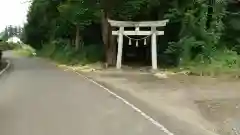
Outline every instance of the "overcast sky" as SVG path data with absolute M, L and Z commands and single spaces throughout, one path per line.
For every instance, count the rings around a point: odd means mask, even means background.
M 29 0 L 0 0 L 0 32 L 8 25 L 18 25 L 22 26 L 26 21 L 26 17 L 28 9 L 28 8 L 30 4 L 29 2 L 25 2 Z

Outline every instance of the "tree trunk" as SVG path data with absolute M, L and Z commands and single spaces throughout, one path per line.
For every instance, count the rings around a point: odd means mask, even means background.
M 75 49 L 78 50 L 79 48 L 80 41 L 80 37 L 79 32 L 80 34 L 80 29 L 79 25 L 76 25 L 76 32 L 75 45 Z
M 108 22 L 108 16 L 109 16 L 107 12 L 102 11 L 102 37 L 105 47 L 105 59 L 107 64 L 112 66 L 116 64 L 116 45 L 114 36 L 112 34 L 112 29 L 109 23 Z

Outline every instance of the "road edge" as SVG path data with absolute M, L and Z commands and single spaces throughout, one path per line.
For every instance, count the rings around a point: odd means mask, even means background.
M 7 66 L 0 71 L 0 76 L 8 70 L 11 64 L 12 63 L 8 60 L 6 60 L 7 65 L 5 65 Z
M 110 89 L 100 83 L 89 77 L 78 71 L 72 71 L 75 73 L 85 79 L 96 85 L 104 90 L 118 99 L 131 108 L 137 112 L 142 116 L 149 121 L 154 125 L 160 129 L 162 131 L 168 135 L 174 135 L 174 133 L 173 133 L 163 125 L 159 122 L 146 113 L 142 110 L 140 109 L 135 105 L 123 97 L 119 95 Z
M 159 118 L 163 119 L 164 120 L 169 120 L 168 115 L 164 114 L 156 115 L 158 112 L 150 107 L 147 106 L 147 107 L 143 105 L 147 105 L 139 99 L 135 98 L 132 100 L 128 97 L 126 96 L 130 94 L 128 93 L 123 93 L 115 91 L 112 87 L 105 84 L 97 80 L 96 80 L 87 74 L 88 72 L 89 71 L 85 72 L 77 69 L 70 68 L 66 65 L 63 65 L 59 66 L 58 64 L 51 62 L 50 62 L 58 68 L 61 69 L 66 72 L 68 71 L 73 73 L 92 83 L 101 88 L 106 92 L 113 96 L 114 97 L 118 100 L 131 108 L 138 113 L 147 120 L 162 131 L 167 135 L 185 135 L 191 133 L 193 135 L 199 135 L 199 133 L 201 133 L 200 135 L 202 135 L 206 133 L 209 135 L 219 135 L 219 134 L 213 131 L 200 128 L 196 128 L 196 130 L 194 128 L 190 133 L 188 127 L 189 128 L 191 129 L 194 127 L 190 125 L 192 124 L 181 122 L 179 119 L 177 124 L 187 124 L 187 128 L 185 127 L 180 127 L 176 126 L 172 128 L 170 127 L 170 123 L 171 125 L 173 121 L 169 123 L 170 122 L 160 122 Z M 139 104 L 135 101 L 133 100 L 138 100 L 136 101 L 141 102 L 141 104 Z M 151 111 L 146 111 L 146 108 L 150 110 Z M 156 112 L 156 114 L 152 114 L 152 112 Z M 195 132 L 197 131 L 201 131 L 199 132 Z

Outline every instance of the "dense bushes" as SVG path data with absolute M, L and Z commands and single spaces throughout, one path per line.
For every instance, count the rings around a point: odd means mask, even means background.
M 37 55 L 36 54 L 36 50 L 30 46 L 25 44 L 22 44 L 14 48 L 14 52 L 22 56 L 28 56 L 29 57 Z
M 10 43 L 4 42 L 0 42 L 0 50 L 4 51 L 8 50 L 12 50 L 13 49 L 17 46 L 19 46 L 19 44 Z
M 75 48 L 71 46 L 74 46 L 66 43 L 68 43 L 69 42 L 62 40 L 55 40 L 57 41 L 53 41 L 48 44 L 43 45 L 43 48 L 36 53 L 39 55 L 45 57 L 51 58 L 61 63 L 70 64 L 74 65 L 75 64 L 84 64 L 91 63 L 99 61 L 102 61 L 103 59 L 104 54 L 103 49 L 100 45 L 84 45 L 82 49 L 81 47 L 81 50 L 75 50 Z

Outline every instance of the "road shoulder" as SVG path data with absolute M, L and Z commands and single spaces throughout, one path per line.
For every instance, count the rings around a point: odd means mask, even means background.
M 215 127 L 203 119 L 200 118 L 194 114 L 196 112 L 188 112 L 189 108 L 182 106 L 181 105 L 182 109 L 178 108 L 174 105 L 177 101 L 173 102 L 173 104 L 169 102 L 172 99 L 174 99 L 174 97 L 167 101 L 166 99 L 168 96 L 166 95 L 168 90 L 161 90 L 162 89 L 158 82 L 156 82 L 157 78 L 152 78 L 152 74 L 144 74 L 140 75 L 135 73 L 131 74 L 103 74 L 95 72 L 82 72 L 80 73 L 90 78 L 109 89 L 115 93 L 116 93 L 145 112 L 154 119 L 165 126 L 168 130 L 177 135 L 184 135 L 188 134 L 195 135 L 218 135 L 214 131 Z M 162 94 L 156 95 L 161 91 L 162 91 Z M 150 84 L 145 82 L 151 82 Z M 188 116 L 184 116 L 188 114 Z
M 5 59 L 4 61 L 3 59 L 4 63 L 3 61 L 1 65 L 2 65 L 0 68 L 0 76 L 4 74 L 10 67 L 11 63 L 10 61 Z

